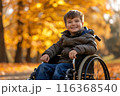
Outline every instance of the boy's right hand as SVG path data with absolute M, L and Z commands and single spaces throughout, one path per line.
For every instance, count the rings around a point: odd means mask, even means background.
M 42 61 L 48 63 L 48 62 L 50 59 L 49 55 L 47 54 L 43 55 L 40 59 Z

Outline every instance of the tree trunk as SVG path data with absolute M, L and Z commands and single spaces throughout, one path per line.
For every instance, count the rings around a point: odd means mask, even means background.
M 21 18 L 21 14 L 20 11 L 23 10 L 23 5 L 22 1 L 19 1 L 18 4 L 18 11 L 17 16 L 18 14 L 18 20 L 17 21 L 18 25 L 17 32 L 20 37 L 21 35 L 21 41 L 20 39 L 17 45 L 17 48 L 15 58 L 15 63 L 21 63 L 22 61 L 22 45 L 21 47 L 23 39 L 22 35 L 23 31 L 22 28 L 23 24 L 20 19 Z
M 21 63 L 22 61 L 22 46 L 21 48 L 22 41 L 20 42 L 18 42 L 17 47 L 15 58 L 15 63 Z
M 41 53 L 37 52 L 36 62 L 39 63 L 40 63 L 40 54 Z
M 26 60 L 26 62 L 32 62 L 31 58 L 32 60 L 31 56 L 30 58 L 31 51 L 31 41 L 28 41 L 28 43 L 30 46 L 28 49 L 27 47 L 27 54 L 25 58 Z M 28 33 L 31 38 L 31 31 L 30 22 L 28 22 Z
M 5 44 L 4 39 L 4 33 L 2 19 L 2 0 L 0 0 L 0 62 L 8 62 L 8 60 L 6 52 Z
M 28 48 L 27 50 L 26 61 L 27 62 L 31 62 L 30 51 L 31 53 L 31 48 Z

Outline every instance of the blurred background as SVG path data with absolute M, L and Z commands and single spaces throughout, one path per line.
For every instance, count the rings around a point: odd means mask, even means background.
M 61 32 L 65 30 L 65 27 L 63 19 L 64 14 L 70 10 L 78 10 L 84 13 L 85 17 L 85 21 L 84 26 L 86 26 L 90 29 L 94 30 L 96 35 L 98 35 L 102 40 L 101 42 L 97 42 L 98 47 L 98 51 L 97 54 L 102 57 L 102 58 L 106 63 L 108 67 L 111 77 L 111 79 L 118 80 L 120 79 L 120 0 L 0 0 L 0 79 L 23 79 L 27 78 L 34 69 L 36 67 L 41 63 L 40 58 L 41 54 L 49 47 L 59 39 L 61 35 Z

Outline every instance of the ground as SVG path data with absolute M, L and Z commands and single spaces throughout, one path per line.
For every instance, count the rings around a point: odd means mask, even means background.
M 17 79 L 22 80 L 20 79 L 24 80 L 22 79 L 27 80 L 25 79 L 29 78 L 30 74 L 34 71 L 34 67 L 35 68 L 40 64 L 30 63 L 0 63 L 0 79 L 3 80 L 9 80 L 7 79 L 13 80 Z M 120 58 L 119 58 L 115 60 L 110 59 L 112 60 L 108 60 L 104 59 L 105 62 L 108 68 L 110 75 L 111 79 L 114 80 L 120 80 Z
M 4 80 L 7 79 L 8 81 L 8 79 L 12 80 L 15 79 L 13 80 L 18 79 L 24 79 L 24 80 L 28 78 L 29 78 L 30 74 L 34 71 L 34 67 L 35 68 L 40 64 L 28 63 L 0 63 L 0 79 Z

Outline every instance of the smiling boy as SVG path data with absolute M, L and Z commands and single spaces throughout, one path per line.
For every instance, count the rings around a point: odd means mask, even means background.
M 67 30 L 61 33 L 63 34 L 62 36 L 57 43 L 54 44 L 43 53 L 41 59 L 44 63 L 40 64 L 38 68 L 37 67 L 36 76 L 36 80 L 57 80 L 64 79 L 67 69 L 72 68 L 73 68 L 72 61 L 72 59 L 77 58 L 77 55 L 81 55 L 85 54 L 87 55 L 94 54 L 97 50 L 96 43 L 93 34 L 93 30 L 89 30 L 85 27 L 83 27 L 84 21 L 84 15 L 80 12 L 76 10 L 70 10 L 69 12 L 65 14 L 64 18 L 65 26 Z M 61 55 L 59 59 L 57 64 L 50 64 L 48 63 L 50 59 L 59 54 Z

